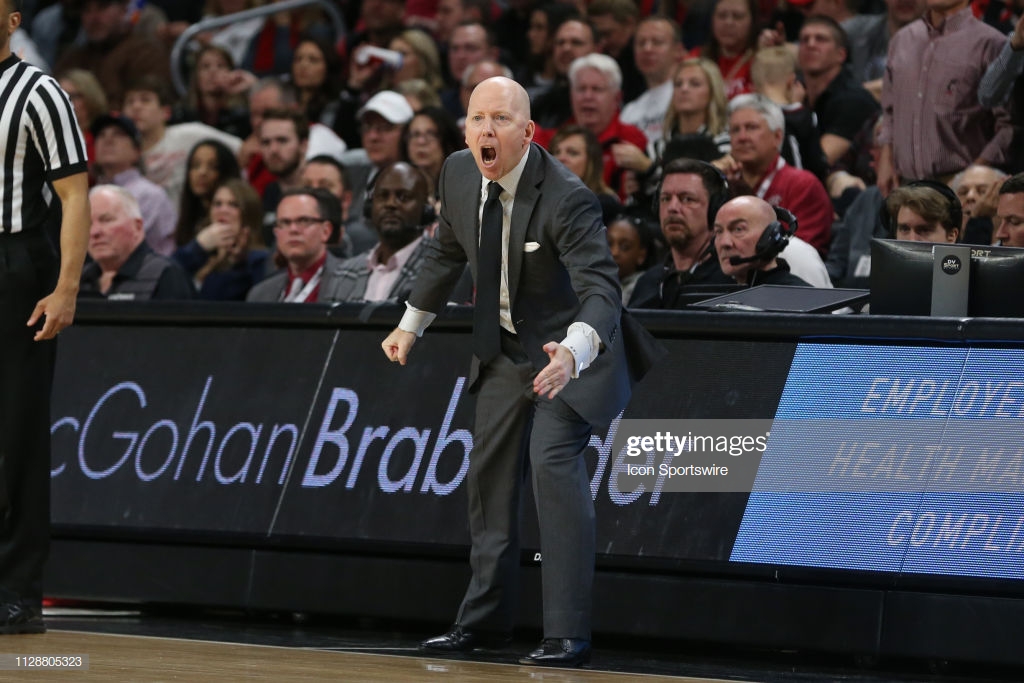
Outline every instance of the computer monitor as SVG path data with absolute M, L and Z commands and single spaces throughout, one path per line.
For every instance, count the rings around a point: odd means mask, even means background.
M 930 315 L 933 272 L 932 243 L 876 239 L 871 242 L 870 309 L 871 314 L 912 315 Z M 1024 249 L 1019 248 L 972 245 L 968 302 L 968 315 L 976 317 L 1024 317 Z

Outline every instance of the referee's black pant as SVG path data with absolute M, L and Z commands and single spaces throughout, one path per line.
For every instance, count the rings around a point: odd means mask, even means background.
M 42 230 L 31 233 L 0 234 L 0 602 L 19 601 L 38 608 L 42 598 L 42 574 L 49 547 L 50 397 L 56 350 L 56 341 L 33 341 L 36 330 L 25 326 L 36 303 L 52 291 L 58 270 L 57 257 Z

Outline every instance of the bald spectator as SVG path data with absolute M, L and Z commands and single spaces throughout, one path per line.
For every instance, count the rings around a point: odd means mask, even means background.
M 192 285 L 183 269 L 170 259 L 155 253 L 146 243 L 142 217 L 137 200 L 125 189 L 114 185 L 99 185 L 90 190 L 91 222 L 88 251 L 91 260 L 83 269 L 79 297 L 101 297 L 111 300 L 190 299 L 195 296 Z
M 796 286 L 809 286 L 807 282 L 792 274 L 786 261 L 777 255 L 786 246 L 789 227 L 777 222 L 776 209 L 760 198 L 751 196 L 742 196 L 725 203 L 716 215 L 713 232 L 715 246 L 722 271 L 740 284 L 752 287 L 766 284 Z M 761 240 L 768 228 L 773 229 L 773 240 Z
M 781 108 L 765 96 L 756 94 L 748 94 L 735 97 L 728 106 L 731 154 L 713 163 L 725 172 L 734 189 L 742 194 L 753 194 L 774 206 L 786 206 L 797 217 L 799 224 L 797 235 L 817 249 L 820 255 L 826 254 L 829 247 L 833 217 L 832 203 L 824 187 L 812 173 L 788 165 L 779 153 L 784 140 L 785 122 Z
M 111 103 L 123 102 L 125 84 L 144 75 L 151 75 L 160 79 L 165 83 L 170 82 L 170 65 L 169 52 L 162 42 L 135 35 L 127 19 L 127 0 L 86 0 L 82 5 L 81 24 L 86 43 L 71 47 L 62 55 L 54 66 L 55 74 L 74 68 L 85 69 L 95 74 Z
M 98 118 L 92 126 L 94 141 L 97 176 L 101 183 L 108 183 L 122 187 L 130 192 L 138 202 L 143 220 L 147 243 L 159 254 L 169 257 L 175 250 L 174 232 L 178 217 L 178 212 L 165 190 L 142 175 L 139 167 L 141 159 L 141 137 L 133 122 L 125 116 L 104 115 Z

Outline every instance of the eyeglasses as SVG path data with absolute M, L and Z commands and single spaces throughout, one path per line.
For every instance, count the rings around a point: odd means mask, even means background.
M 301 229 L 306 229 L 319 223 L 323 223 L 326 219 L 318 217 L 306 216 L 301 216 L 293 219 L 283 218 L 279 218 L 276 222 L 274 227 L 277 229 L 286 230 L 293 226 L 297 227 Z

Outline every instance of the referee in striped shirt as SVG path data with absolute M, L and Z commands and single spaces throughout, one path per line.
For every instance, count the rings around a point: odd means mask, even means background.
M 84 141 L 69 100 L 54 79 L 10 53 L 10 38 L 21 22 L 21 0 L 0 0 L 0 633 L 37 633 L 45 630 L 41 612 L 43 568 L 49 549 L 50 397 L 56 348 L 54 338 L 73 318 L 90 223 Z M 61 255 L 59 260 L 47 235 L 59 233 Z

